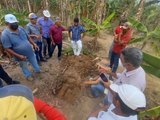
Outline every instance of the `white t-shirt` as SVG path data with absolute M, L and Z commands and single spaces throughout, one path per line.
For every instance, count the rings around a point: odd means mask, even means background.
M 103 111 L 100 111 L 98 115 L 98 117 L 89 117 L 88 120 L 138 120 L 137 115 L 126 117 L 121 116 L 117 115 L 111 111 L 116 107 L 112 104 L 111 104 L 107 112 Z

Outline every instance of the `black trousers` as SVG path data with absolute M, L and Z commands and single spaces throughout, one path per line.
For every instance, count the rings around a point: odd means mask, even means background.
M 13 81 L 11 77 L 6 73 L 1 65 L 0 66 L 0 79 L 5 80 L 4 81 L 9 85 L 12 84 Z M 0 87 L 4 86 L 3 85 L 1 80 L 0 81 Z
M 53 54 L 56 47 L 57 45 L 58 49 L 58 55 L 57 56 L 58 58 L 61 57 L 62 53 L 62 43 L 55 43 L 55 45 L 52 45 L 51 49 L 51 53 L 50 56 L 51 58 Z

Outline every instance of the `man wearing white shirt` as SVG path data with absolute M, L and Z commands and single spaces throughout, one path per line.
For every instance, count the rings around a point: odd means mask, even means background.
M 112 91 L 113 97 L 113 104 L 111 104 L 107 110 L 106 112 L 106 109 L 97 110 L 97 111 L 92 113 L 89 117 L 88 120 L 138 120 L 137 113 L 138 115 L 138 112 L 146 107 L 146 100 L 144 95 L 142 91 L 141 91 L 136 87 L 132 85 L 125 84 L 119 85 L 115 84 L 111 84 L 109 89 Z
M 138 88 L 143 92 L 145 90 L 146 86 L 146 80 L 145 73 L 143 69 L 140 65 L 142 61 L 143 57 L 142 51 L 140 49 L 132 47 L 133 48 L 125 48 L 122 52 L 120 56 L 121 61 L 123 65 L 126 69 L 121 73 L 116 74 L 116 73 L 109 72 L 104 69 L 100 72 L 104 72 L 112 76 L 117 79 L 113 82 L 118 85 L 124 84 L 128 84 L 133 85 Z M 109 92 L 104 101 L 105 101 L 105 104 L 111 104 L 112 102 L 112 96 L 111 92 Z M 109 82 L 105 82 L 104 84 L 106 88 L 109 88 L 110 83 Z

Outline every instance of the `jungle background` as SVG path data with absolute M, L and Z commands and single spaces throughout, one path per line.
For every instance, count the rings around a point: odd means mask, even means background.
M 90 112 L 96 108 L 101 101 L 103 97 L 96 99 L 90 98 L 87 94 L 89 90 L 86 86 L 82 86 L 81 83 L 86 80 L 99 74 L 95 65 L 97 60 L 104 59 L 108 62 L 108 52 L 113 39 L 113 33 L 114 29 L 119 23 L 120 19 L 127 18 L 129 22 L 131 22 L 134 30 L 133 37 L 129 45 L 140 48 L 144 53 L 144 60 L 142 66 L 147 73 L 147 88 L 145 92 L 147 99 L 147 110 L 151 110 L 148 112 L 143 112 L 140 116 L 141 120 L 144 114 L 148 116 L 144 119 L 152 120 L 150 119 L 159 120 L 160 112 L 160 73 L 160 0 L 0 0 L 0 30 L 2 31 L 5 25 L 4 20 L 4 15 L 8 13 L 14 14 L 18 18 L 20 26 L 25 26 L 29 22 L 28 15 L 30 12 L 34 12 L 40 17 L 44 9 L 48 9 L 52 15 L 53 21 L 58 16 L 62 19 L 63 25 L 68 26 L 72 25 L 75 16 L 79 17 L 81 22 L 87 30 L 87 33 L 83 41 L 84 46 L 83 49 L 83 54 L 80 58 L 76 58 L 72 55 L 72 51 L 67 33 L 63 34 L 64 41 L 63 52 L 63 58 L 60 62 L 54 57 L 47 62 L 43 64 L 41 68 L 43 73 L 34 84 L 26 81 L 19 67 L 13 64 L 2 64 L 12 77 L 19 80 L 24 84 L 28 86 L 33 90 L 38 89 L 35 96 L 60 109 L 64 112 L 69 120 L 86 120 Z M 1 59 L 7 59 L 2 56 Z

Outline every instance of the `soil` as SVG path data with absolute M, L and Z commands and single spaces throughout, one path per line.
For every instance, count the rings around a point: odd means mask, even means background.
M 81 55 L 80 57 L 76 57 L 72 55 L 67 56 L 63 56 L 61 61 L 58 60 L 56 56 L 57 52 L 58 51 L 55 51 L 55 55 L 50 59 L 49 58 L 48 62 L 44 62 L 41 67 L 42 72 L 41 75 L 39 75 L 37 79 L 32 82 L 27 81 L 24 77 L 22 72 L 21 71 L 19 66 L 12 65 L 8 65 L 4 68 L 10 75 L 13 79 L 21 81 L 21 83 L 29 87 L 33 90 L 36 88 L 39 90 L 35 93 L 35 96 L 53 106 L 55 106 L 61 110 L 66 116 L 68 120 L 86 120 L 89 114 L 93 111 L 98 107 L 103 98 L 103 96 L 98 98 L 93 98 L 89 97 L 90 89 L 87 87 L 82 85 L 82 82 L 89 79 L 90 78 L 95 76 L 99 74 L 95 65 L 96 63 L 95 57 L 91 57 L 90 55 Z M 160 83 L 160 79 L 153 76 L 147 74 L 147 87 L 145 91 L 146 97 L 147 95 L 147 100 L 148 108 L 150 108 L 154 106 L 160 105 L 160 88 L 159 90 Z M 108 53 L 109 48 L 112 42 L 112 36 L 111 36 L 106 33 L 101 33 L 101 38 L 98 39 L 99 48 L 100 48 L 98 52 L 95 53 L 98 58 L 103 58 L 107 59 Z M 85 36 L 84 41 L 84 45 L 89 43 L 93 38 Z M 33 71 L 31 67 L 30 69 Z M 37 119 L 41 120 L 40 118 Z

